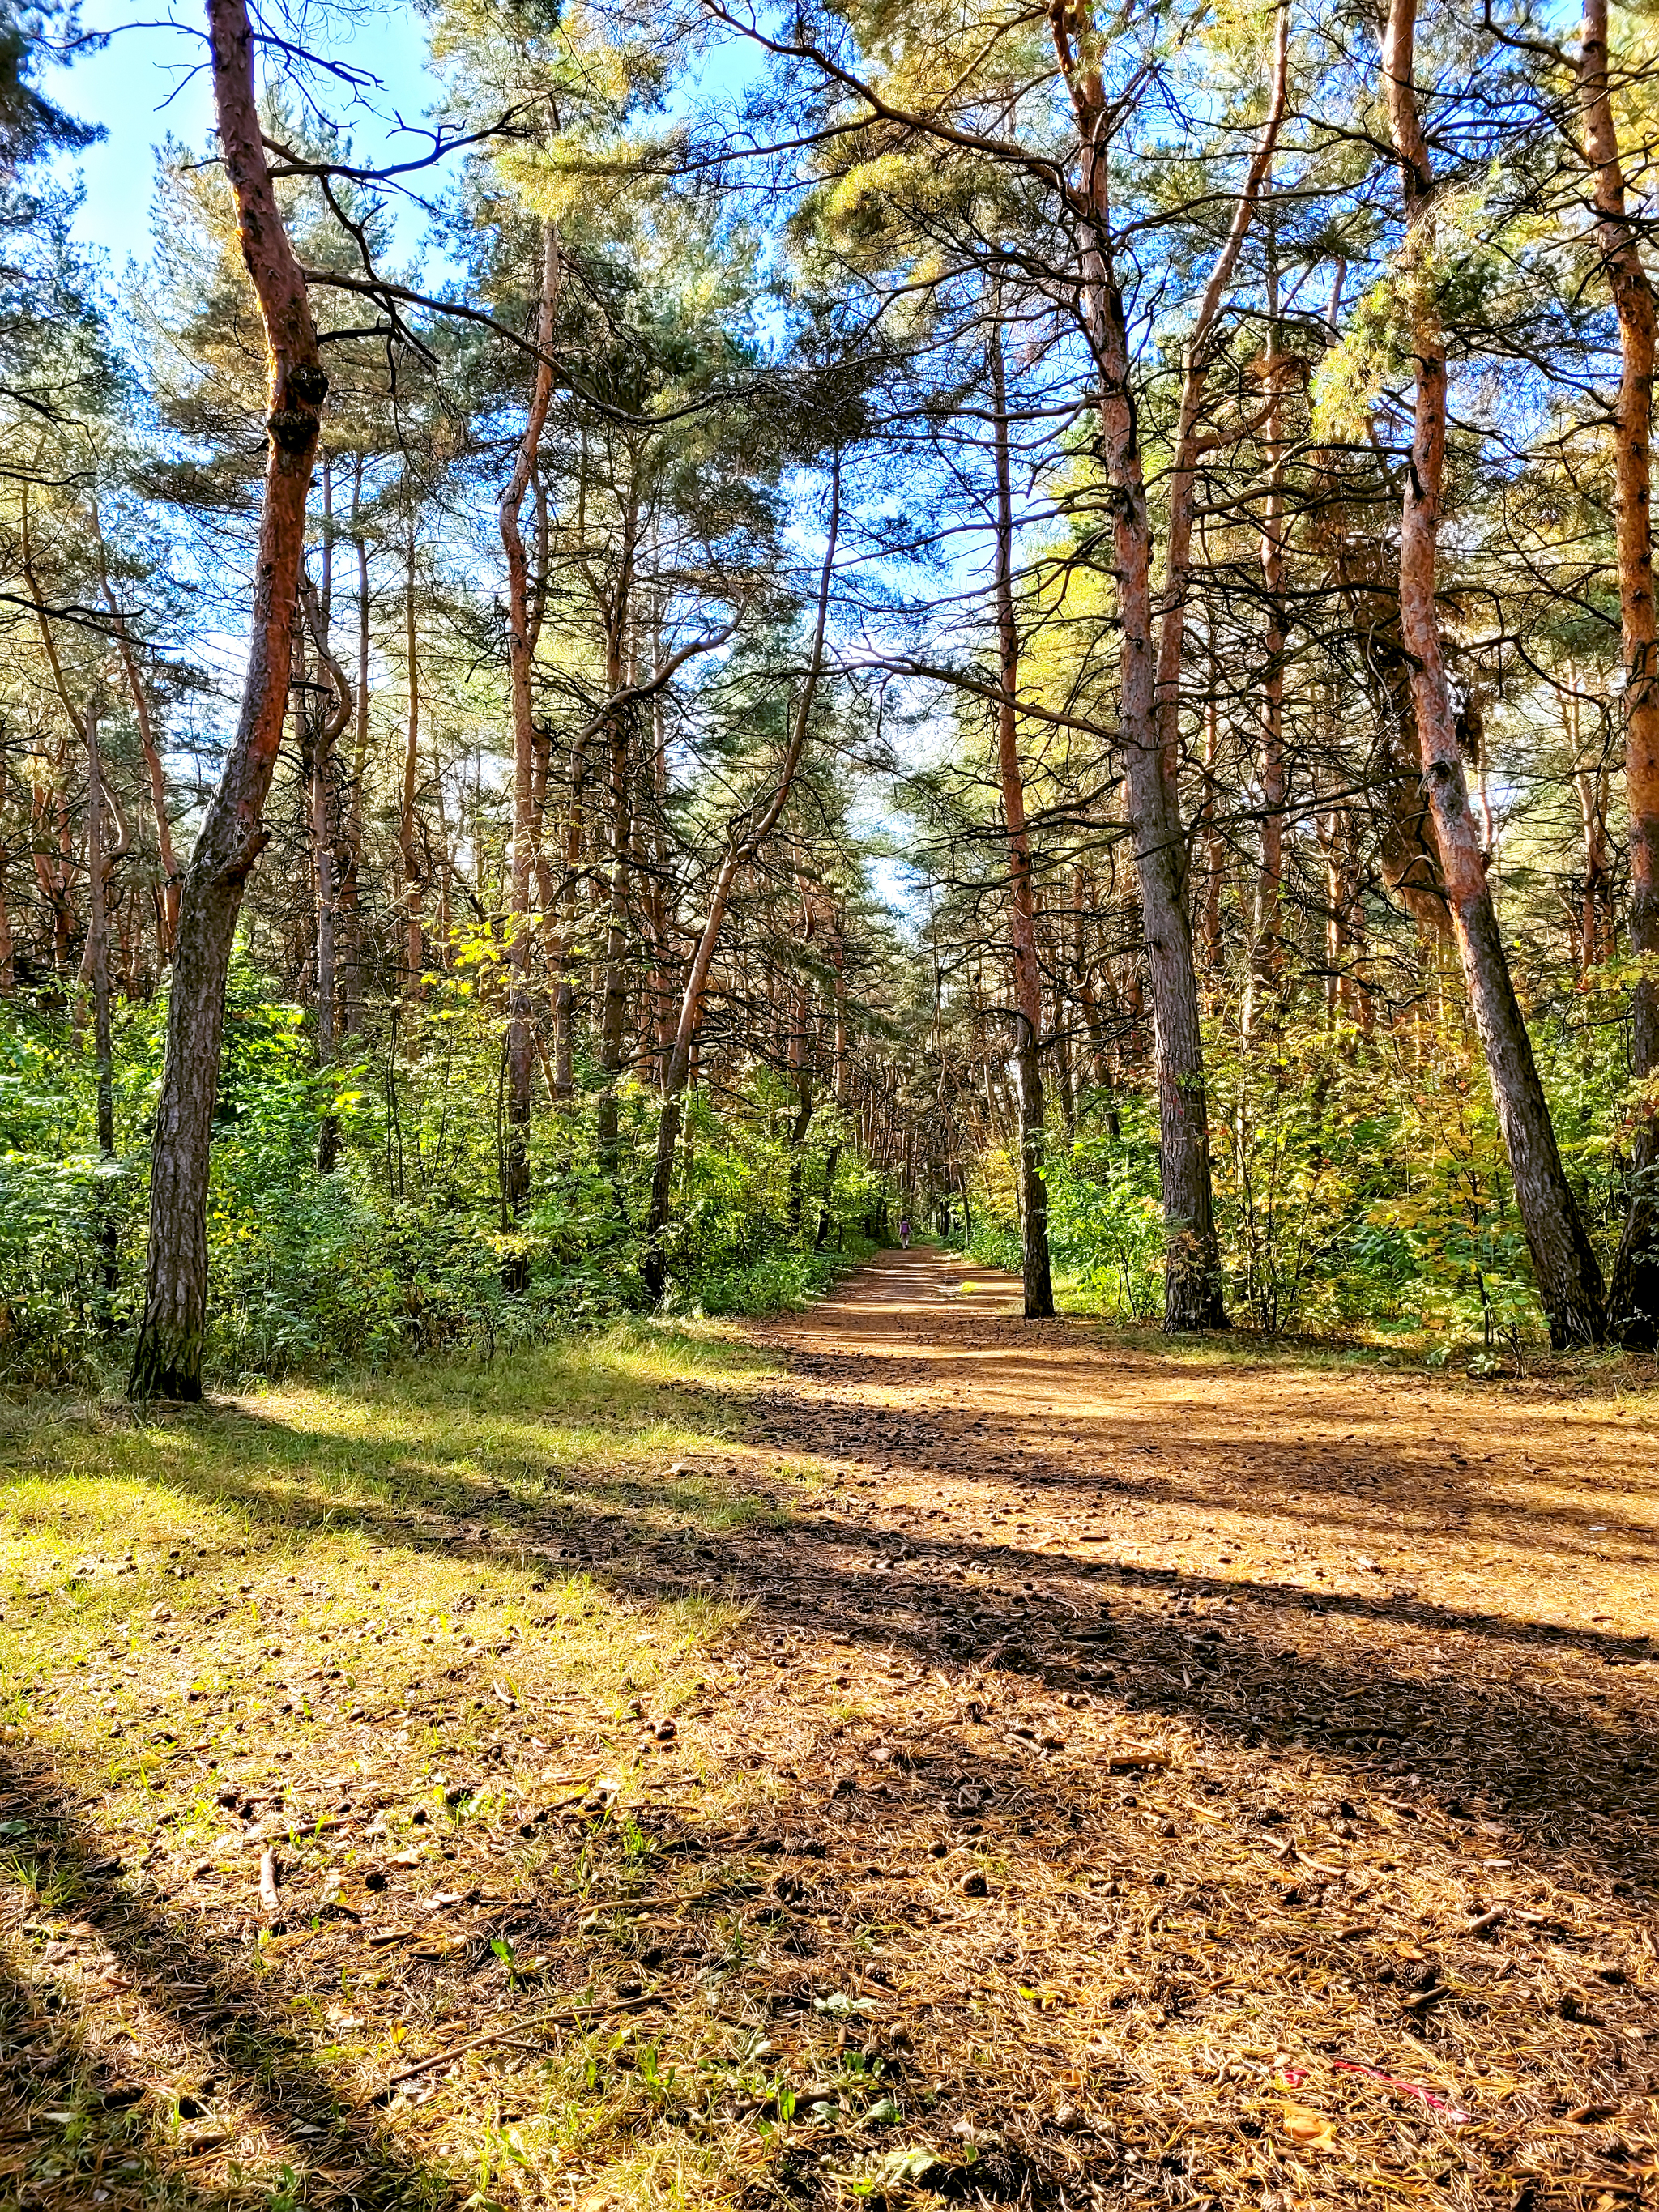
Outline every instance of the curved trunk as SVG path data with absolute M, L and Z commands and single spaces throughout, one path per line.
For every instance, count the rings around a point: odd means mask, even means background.
M 242 252 L 258 299 L 269 349 L 269 433 L 247 665 L 238 726 L 185 876 L 174 950 L 163 1076 L 153 1143 L 145 1310 L 129 1384 L 132 1395 L 200 1397 L 206 1311 L 208 1174 L 228 971 L 246 880 L 269 836 L 262 822 L 285 712 L 308 490 L 327 387 L 305 287 L 278 211 L 265 161 L 253 75 L 252 40 L 245 0 L 206 0 L 220 149 L 234 198 Z

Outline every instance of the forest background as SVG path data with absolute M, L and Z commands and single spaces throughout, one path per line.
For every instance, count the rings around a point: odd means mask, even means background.
M 1659 1306 L 1659 731 L 1648 494 L 1654 315 L 1648 264 L 1656 64 L 1650 17 L 1391 9 L 1188 4 L 1150 11 L 850 5 L 776 14 L 451 0 L 411 15 L 256 15 L 218 1 L 177 43 L 212 91 L 216 135 L 160 149 L 147 259 L 118 270 L 82 242 L 73 16 L 8 14 L 0 49 L 0 1374 L 27 1389 L 126 1372 L 139 1390 L 516 1341 L 635 1307 L 751 1311 L 803 1297 L 903 1213 L 1024 1272 L 1028 1315 L 1064 1296 L 1123 1320 L 1389 1340 L 1488 1368 L 1534 1340 L 1651 1346 Z

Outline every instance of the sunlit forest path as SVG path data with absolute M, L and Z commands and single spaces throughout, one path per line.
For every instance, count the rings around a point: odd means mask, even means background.
M 909 2205 L 1365 2207 L 1421 2192 L 1455 2206 L 1624 2207 L 1654 2190 L 1658 1469 L 1652 1398 L 1585 1400 L 1550 1379 L 1443 1382 L 1363 1358 L 1021 1321 L 1012 1279 L 927 1249 L 878 1256 L 809 1311 L 764 1326 L 632 1323 L 507 1358 L 258 1391 L 154 1419 L 59 1406 L 0 1431 L 0 2203 L 133 2212 L 337 2205 L 649 2207 Z

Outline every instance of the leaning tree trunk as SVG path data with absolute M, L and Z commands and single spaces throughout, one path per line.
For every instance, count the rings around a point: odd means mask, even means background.
M 185 876 L 174 950 L 162 1084 L 151 1152 L 151 1192 L 145 1309 L 129 1385 L 135 1396 L 200 1397 L 208 1286 L 206 1214 L 212 1121 L 216 1096 L 227 975 L 246 878 L 268 837 L 262 817 L 282 735 L 310 480 L 327 386 L 303 280 L 282 222 L 264 155 L 246 0 L 206 0 L 220 149 L 234 198 L 242 252 L 258 299 L 269 349 L 269 434 L 246 674 L 237 730 Z
M 1585 0 L 1580 79 L 1587 148 L 1594 167 L 1596 234 L 1620 328 L 1622 373 L 1614 428 L 1617 490 L 1617 545 L 1626 673 L 1626 781 L 1631 836 L 1630 942 L 1639 965 L 1631 1008 L 1632 1073 L 1643 1085 L 1633 1143 L 1632 1195 L 1611 1286 L 1608 1313 L 1613 1334 L 1628 1347 L 1650 1349 L 1659 1343 L 1659 1098 L 1653 1094 L 1659 1083 L 1659 623 L 1656 617 L 1650 507 L 1652 404 L 1656 351 L 1656 302 L 1627 205 L 1607 72 L 1607 0 Z
M 1425 778 L 1429 792 L 1454 933 L 1509 1154 L 1516 1195 L 1553 1345 L 1601 1340 L 1605 1329 L 1601 1276 L 1564 1170 L 1547 1104 L 1509 969 L 1468 792 L 1446 674 L 1435 599 L 1437 536 L 1447 434 L 1446 349 L 1433 294 L 1433 180 L 1430 155 L 1419 121 L 1413 78 L 1416 0 L 1392 0 L 1382 50 L 1383 93 L 1401 167 L 1407 222 L 1408 284 L 1414 307 L 1413 350 L 1417 366 L 1413 444 L 1403 502 L 1400 554 L 1400 609 Z
M 1054 1315 L 1045 1175 L 1046 1117 L 1042 1060 L 1042 978 L 1036 941 L 1034 886 L 1014 702 L 1018 682 L 1018 639 L 1012 588 L 1013 527 L 1006 376 L 1000 325 L 994 310 L 988 350 L 993 391 L 997 501 L 995 574 L 1000 668 L 998 736 L 999 773 L 1009 855 L 1010 934 L 1012 951 L 1019 1097 L 1018 1150 L 1024 1313 L 1026 1319 L 1051 1318 Z

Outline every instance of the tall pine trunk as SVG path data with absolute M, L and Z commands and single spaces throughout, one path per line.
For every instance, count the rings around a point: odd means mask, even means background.
M 1263 806 L 1249 986 L 1246 1001 L 1245 1030 L 1247 1039 L 1264 1011 L 1269 1022 L 1279 1013 L 1284 969 L 1283 927 L 1284 823 L 1286 788 L 1284 716 L 1285 615 L 1284 394 L 1280 365 L 1277 256 L 1269 252 L 1267 290 L 1269 340 L 1268 386 L 1265 439 L 1268 465 L 1260 550 L 1263 591 L 1267 611 L 1261 691 L 1261 770 Z M 1273 243 L 1269 202 L 1269 245 Z
M 398 890 L 404 935 L 403 994 L 411 1001 L 421 999 L 425 961 L 422 859 L 416 842 L 416 803 L 419 777 L 420 692 L 419 641 L 416 611 L 414 524 L 411 508 L 406 550 L 404 586 L 404 613 L 407 700 L 398 822 Z
M 598 1060 L 603 1085 L 596 1107 L 596 1146 L 601 1166 L 614 1177 L 620 1164 L 620 1104 L 618 1086 L 623 1063 L 628 998 L 628 924 L 632 853 L 632 708 L 618 704 L 628 677 L 627 654 L 633 619 L 633 587 L 640 528 L 637 495 L 632 488 L 625 508 L 616 580 L 606 604 L 606 707 L 602 732 L 609 770 L 611 824 L 608 878 L 599 896 L 604 919 L 598 998 Z
M 314 960 L 319 1068 L 325 1070 L 334 1060 L 337 1032 L 337 887 L 331 803 L 332 769 L 337 742 L 351 718 L 354 704 L 353 688 L 331 649 L 330 633 L 331 591 L 326 585 L 320 598 L 302 568 L 300 584 L 302 608 L 321 666 L 326 672 L 336 695 L 327 710 L 317 714 L 307 694 L 300 710 L 308 720 L 309 807 L 315 903 Z M 337 1161 L 338 1118 L 326 1110 L 319 1119 L 317 1160 L 319 1173 L 331 1173 Z
M 96 1096 L 96 1136 L 101 1158 L 112 1164 L 116 1153 L 113 1111 L 112 1042 L 108 912 L 109 861 L 105 851 L 104 824 L 105 796 L 99 730 L 100 702 L 95 695 L 87 702 L 82 720 L 86 755 L 88 817 L 87 846 L 88 885 L 88 963 L 93 991 Z M 106 1185 L 99 1198 L 100 1271 L 105 1303 L 104 1328 L 110 1327 L 109 1304 L 118 1285 L 118 1231 L 112 1186 Z
M 530 1186 L 528 1143 L 533 1084 L 535 1007 L 532 985 L 533 937 L 529 918 L 539 829 L 536 805 L 538 753 L 531 688 L 532 668 L 539 635 L 545 574 L 537 579 L 534 606 L 520 521 L 523 503 L 536 467 L 552 390 L 550 351 L 562 271 L 556 228 L 544 224 L 537 325 L 538 355 L 531 398 L 512 476 L 500 501 L 499 527 L 506 559 L 508 593 L 507 645 L 514 742 L 514 828 L 510 903 L 510 973 L 502 1183 L 503 1225 L 516 1224 L 527 1207 Z M 522 1258 L 514 1254 L 507 1261 L 503 1276 L 508 1291 L 521 1291 L 528 1281 Z
M 200 1398 L 206 1318 L 208 1177 L 228 972 L 246 879 L 269 836 L 262 818 L 283 730 L 310 479 L 327 387 L 305 286 L 279 214 L 265 161 L 254 81 L 252 34 L 245 0 L 206 0 L 219 145 L 236 207 L 240 246 L 259 304 L 269 349 L 269 433 L 246 672 L 237 729 L 185 876 L 174 950 L 163 1075 L 151 1152 L 151 1193 L 144 1314 L 129 1384 L 133 1395 Z
M 1430 154 L 1419 122 L 1413 77 L 1416 0 L 1392 0 L 1382 49 L 1382 91 L 1400 164 L 1408 228 L 1407 280 L 1414 305 L 1413 350 L 1417 364 L 1413 443 L 1403 502 L 1400 554 L 1400 610 L 1421 754 L 1455 937 L 1508 1152 L 1516 1194 L 1553 1343 L 1600 1342 L 1605 1329 L 1602 1279 L 1562 1164 L 1553 1124 L 1504 947 L 1468 787 L 1444 664 L 1436 603 L 1437 548 L 1447 437 L 1446 351 L 1434 291 L 1434 185 Z
M 113 639 L 137 723 L 149 786 L 163 877 L 158 917 L 159 954 L 163 962 L 169 958 L 177 927 L 182 878 L 174 848 L 167 801 L 165 773 L 150 713 L 149 696 L 108 573 L 107 551 L 101 532 L 97 501 L 91 501 L 88 509 L 101 597 L 111 617 Z
M 987 350 L 993 388 L 997 508 L 995 580 L 999 652 L 998 763 L 1009 864 L 1010 935 L 1012 956 L 1019 1098 L 1018 1146 L 1024 1312 L 1026 1319 L 1053 1318 L 1054 1310 L 1048 1229 L 1045 1106 L 1042 1060 L 1042 975 L 1037 948 L 1034 890 L 1015 708 L 1019 673 L 1019 646 L 1012 586 L 1013 523 L 1006 376 L 1000 324 L 994 309 Z
M 1622 373 L 1614 426 L 1618 561 L 1626 679 L 1626 780 L 1631 841 L 1630 945 L 1641 963 L 1631 1006 L 1631 1072 L 1650 1088 L 1638 1108 L 1632 1152 L 1632 1191 L 1611 1286 L 1609 1316 L 1613 1334 L 1628 1347 L 1650 1349 L 1659 1343 L 1659 1099 L 1652 1092 L 1659 1085 L 1659 631 L 1655 606 L 1650 501 L 1652 405 L 1656 350 L 1656 304 L 1634 226 L 1626 211 L 1626 190 L 1608 80 L 1607 0 L 1585 0 L 1580 77 L 1585 142 L 1594 170 L 1596 236 L 1620 329 Z
M 1226 1325 L 1213 1203 L 1205 1076 L 1184 832 L 1177 780 L 1182 660 L 1198 461 L 1207 443 L 1200 428 L 1214 319 L 1254 214 L 1285 109 L 1287 80 L 1287 12 L 1279 9 L 1268 115 L 1235 209 L 1227 239 L 1207 281 L 1188 346 L 1170 483 L 1170 520 L 1162 623 L 1154 653 L 1153 550 L 1124 302 L 1113 264 L 1109 191 L 1111 107 L 1095 50 L 1078 39 L 1080 20 L 1058 0 L 1050 0 L 1050 30 L 1076 117 L 1082 151 L 1073 204 L 1085 238 L 1079 276 L 1084 318 L 1100 378 L 1101 453 L 1112 495 L 1113 551 L 1121 635 L 1120 715 L 1126 806 L 1138 877 L 1147 975 L 1152 1003 L 1165 1249 L 1165 1328 L 1173 1332 Z

